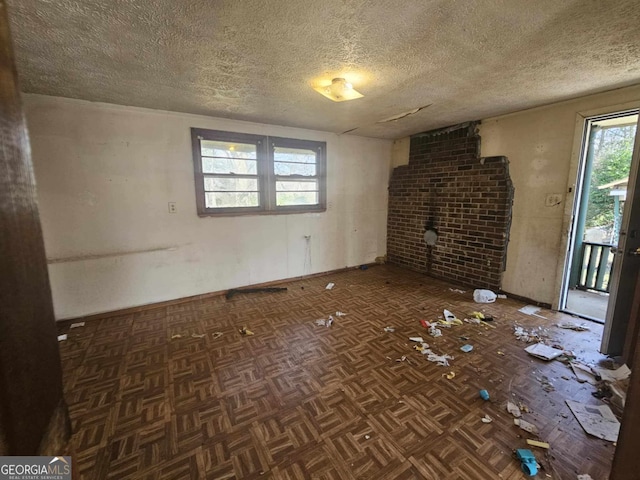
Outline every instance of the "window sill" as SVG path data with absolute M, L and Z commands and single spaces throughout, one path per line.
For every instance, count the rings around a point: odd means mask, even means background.
M 326 207 L 319 207 L 319 208 L 300 210 L 278 210 L 258 211 L 236 212 L 198 212 L 198 217 L 227 217 L 250 216 L 275 215 L 295 215 L 311 213 L 320 213 L 328 211 Z

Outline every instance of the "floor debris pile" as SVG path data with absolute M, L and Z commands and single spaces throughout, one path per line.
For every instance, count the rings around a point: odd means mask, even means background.
M 548 394 L 558 395 L 555 383 L 560 378 L 570 381 L 573 377 L 578 381 L 596 386 L 603 400 L 614 405 L 624 405 L 624 394 L 629 371 L 625 365 L 615 369 L 596 368 L 578 361 L 574 352 L 565 348 L 560 341 L 553 338 L 551 326 L 528 326 L 514 323 L 513 334 L 517 341 L 525 343 L 523 350 L 532 357 L 547 362 L 563 362 L 573 374 L 562 375 L 557 372 L 550 374 L 548 370 L 542 369 L 532 375 L 542 390 Z M 449 309 L 444 309 L 441 317 L 436 320 L 426 319 L 416 321 L 426 334 L 406 337 L 412 343 L 411 348 L 422 355 L 428 361 L 445 368 L 450 366 L 455 357 L 438 348 L 439 342 L 459 341 L 457 348 L 469 356 L 475 349 L 468 332 L 470 326 L 484 327 L 483 333 L 500 325 L 492 316 L 478 311 L 468 312 L 462 321 Z M 537 418 L 524 403 L 510 400 L 506 402 L 506 410 L 513 418 L 513 424 L 521 433 L 517 434 L 521 448 L 514 450 L 514 456 L 520 460 L 525 473 L 541 470 L 550 478 L 558 478 L 553 473 L 551 446 L 544 438 L 539 438 L 541 431 L 536 423 Z M 619 423 L 608 405 L 592 406 L 584 405 L 580 415 L 592 414 L 592 417 L 578 417 L 576 404 L 570 410 L 588 434 L 595 430 L 597 438 L 616 440 Z M 553 325 L 561 330 L 577 332 L 588 332 L 592 329 L 587 324 L 564 320 Z M 519 312 L 546 320 L 538 307 L 529 305 L 522 308 Z M 485 400 L 489 409 L 500 400 L 499 391 L 495 399 L 491 399 L 487 390 L 480 389 L 479 399 Z M 440 374 L 442 378 L 455 384 L 460 381 L 455 371 Z M 486 412 L 479 419 L 482 424 L 493 423 L 495 418 L 491 412 Z M 468 326 L 466 331 L 452 335 L 448 331 L 464 325 Z M 385 326 L 384 332 L 393 333 L 397 329 Z M 404 362 L 408 360 L 407 356 L 403 356 L 395 362 Z M 569 410 L 560 414 L 565 418 L 570 418 Z M 425 337 L 434 339 L 432 346 L 425 341 Z M 496 350 L 497 355 L 505 356 L 505 350 Z M 551 396 L 549 401 L 554 405 L 556 398 Z
M 540 343 L 545 341 L 549 336 L 548 331 L 541 327 L 536 327 L 528 329 L 516 324 L 514 327 L 514 334 L 517 340 L 527 343 L 531 343 L 535 342 Z

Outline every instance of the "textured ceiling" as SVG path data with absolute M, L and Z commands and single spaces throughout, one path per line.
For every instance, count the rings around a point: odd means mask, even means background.
M 628 0 L 476 0 L 315 0 L 9 0 L 10 16 L 22 89 L 28 92 L 338 132 L 352 131 L 358 135 L 395 138 L 464 121 L 487 117 L 640 82 L 640 2 Z M 312 90 L 310 83 L 317 77 L 345 76 L 366 97 L 336 104 Z M 386 123 L 375 122 L 426 105 L 430 106 L 403 118 Z

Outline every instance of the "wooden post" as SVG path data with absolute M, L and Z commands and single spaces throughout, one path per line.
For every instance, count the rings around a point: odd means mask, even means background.
M 6 1 L 0 0 L 0 454 L 13 455 L 60 454 L 68 439 L 70 431 L 67 408 L 63 398 L 62 375 L 44 245 L 39 217 L 34 176 L 27 133 L 21 104 L 10 36 Z
M 631 367 L 632 372 L 627 393 L 620 432 L 611 470 L 610 480 L 624 480 L 637 478 L 640 471 L 640 456 L 638 452 L 640 448 L 640 408 L 640 353 L 640 332 L 638 327 L 640 323 L 638 301 L 640 301 L 640 272 L 636 281 L 634 302 L 627 332 L 627 337 L 633 337 L 625 341 L 625 352 L 624 357 Z

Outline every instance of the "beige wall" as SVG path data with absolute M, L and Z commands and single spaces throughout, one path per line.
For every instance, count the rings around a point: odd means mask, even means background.
M 584 117 L 640 105 L 640 85 L 495 118 L 483 120 L 480 128 L 482 156 L 505 155 L 510 160 L 510 172 L 515 188 L 511 240 L 508 248 L 507 267 L 503 281 L 503 289 L 512 293 L 557 306 L 560 287 L 560 280 L 566 249 L 566 240 L 573 203 L 580 144 L 575 131 L 580 135 Z M 545 196 L 553 193 L 563 194 L 561 205 L 545 207 Z
M 123 308 L 371 262 L 386 251 L 387 189 L 392 142 L 297 129 L 34 95 L 25 95 L 25 108 L 28 121 L 56 315 L 60 319 Z M 198 218 L 196 211 L 189 127 L 196 127 L 326 141 L 328 156 L 328 210 L 323 213 L 206 218 Z M 307 248 L 304 235 L 310 235 L 311 267 L 305 260 Z M 176 202 L 178 213 L 169 215 L 167 202 Z

